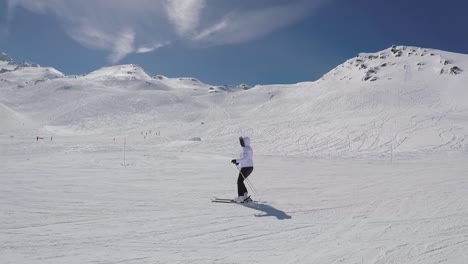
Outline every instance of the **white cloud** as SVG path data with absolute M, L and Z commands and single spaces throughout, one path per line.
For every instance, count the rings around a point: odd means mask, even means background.
M 86 47 L 91 48 L 105 49 L 112 46 L 112 45 L 116 39 L 114 35 L 110 32 L 101 31 L 101 30 L 95 27 L 91 24 L 89 24 L 85 21 L 75 26 L 73 26 L 68 29 L 68 33 L 74 40 L 78 42 L 82 45 Z
M 84 0 L 77 1 L 68 0 L 8 0 L 8 20 L 13 24 L 15 8 L 25 8 L 32 12 L 55 16 L 68 35 L 83 46 L 94 49 L 109 50 L 109 62 L 116 63 L 131 53 L 147 53 L 168 45 L 174 41 L 212 45 L 232 44 L 246 42 L 266 35 L 280 28 L 290 25 L 311 14 L 319 4 L 326 0 L 258 0 L 254 1 L 240 0 L 236 2 L 229 0 Z
M 135 1 L 121 0 L 84 0 L 76 1 L 54 0 L 9 0 L 9 16 L 13 18 L 15 9 L 21 7 L 29 10 L 29 11 L 57 17 L 65 31 L 71 38 L 87 48 L 96 49 L 108 50 L 109 54 L 108 58 L 110 63 L 117 63 L 131 53 L 138 52 L 139 47 L 145 46 L 150 47 L 154 50 L 161 46 L 155 46 L 154 43 L 166 43 L 171 35 L 165 28 L 171 27 L 162 9 L 163 9 L 162 1 L 140 0 Z
M 311 14 L 323 1 L 321 0 L 312 0 L 298 1 L 291 0 L 278 5 L 264 6 L 263 8 L 251 9 L 237 10 L 225 15 L 221 21 L 213 26 L 200 32 L 195 37 L 197 40 L 217 45 L 222 44 L 232 44 L 246 42 L 266 35 L 276 30 L 292 24 Z
M 155 50 L 163 47 L 166 46 L 170 45 L 170 42 L 166 42 L 164 43 L 160 43 L 154 44 L 150 46 L 139 46 L 141 47 L 137 48 L 136 53 L 146 53 L 151 52 Z
M 166 0 L 165 10 L 169 19 L 174 25 L 177 32 L 181 35 L 189 34 L 198 27 L 200 19 L 200 14 L 206 3 L 206 0 Z
M 134 32 L 130 29 L 125 29 L 127 30 L 124 30 L 119 34 L 117 39 L 114 45 L 112 52 L 109 57 L 110 61 L 114 64 L 121 60 L 122 59 L 129 54 L 134 52 L 134 44 L 135 36 Z
M 14 8 L 17 6 L 21 5 L 23 6 L 27 6 L 28 9 L 34 12 L 45 12 L 48 6 L 47 7 L 47 3 L 41 1 L 27 0 L 9 0 L 8 2 L 8 6 L 9 14 L 13 14 L 11 13 L 14 12 Z
M 222 20 L 222 21 L 210 27 L 205 29 L 194 36 L 194 39 L 197 40 L 202 40 L 207 39 L 219 32 L 228 27 L 228 23 L 229 24 L 227 20 Z

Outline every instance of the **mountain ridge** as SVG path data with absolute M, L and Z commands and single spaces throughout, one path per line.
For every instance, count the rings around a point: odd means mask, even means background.
M 384 80 L 387 72 L 386 69 L 392 69 L 396 62 L 388 59 L 394 59 L 399 58 L 397 67 L 404 66 L 400 63 L 406 61 L 411 57 L 420 57 L 417 63 L 418 71 L 430 67 L 440 74 L 449 74 L 456 75 L 461 74 L 468 65 L 460 66 L 450 58 L 454 56 L 468 56 L 462 54 L 454 53 L 433 49 L 410 46 L 398 46 L 394 45 L 389 48 L 373 53 L 361 53 L 332 69 L 317 80 L 326 80 L 334 76 L 338 76 L 340 80 L 353 80 L 353 76 L 347 76 L 350 72 L 359 71 L 361 76 L 357 80 L 373 82 L 379 79 Z M 199 80 L 192 77 L 185 77 L 169 78 L 162 75 L 158 75 L 150 77 L 143 68 L 135 64 L 122 64 L 120 65 L 106 66 L 85 74 L 79 76 L 62 74 L 62 77 L 75 78 L 83 77 L 86 78 L 119 78 L 123 79 L 128 78 L 133 80 L 138 79 L 146 80 L 155 79 L 163 80 L 168 79 L 177 79 L 181 81 L 189 81 L 203 83 Z M 7 53 L 1 51 L 0 58 L 4 63 L 0 65 L 0 73 L 28 67 L 41 68 L 39 65 L 29 62 L 16 63 Z M 233 88 L 250 89 L 251 87 L 245 84 L 241 84 L 236 86 L 226 85 L 210 85 L 219 91 L 228 90 Z M 59 71 L 51 67 L 46 67 L 51 71 Z M 430 56 L 432 60 L 428 59 Z
M 466 139 L 468 135 L 468 93 L 465 87 L 468 80 L 464 69 L 468 68 L 468 55 L 413 47 L 395 46 L 376 53 L 363 53 L 337 66 L 318 80 L 286 85 L 258 85 L 249 89 L 207 85 L 194 78 L 168 78 L 160 75 L 151 77 L 136 65 L 121 65 L 102 68 L 83 76 L 62 76 L 49 69 L 50 78 L 45 78 L 45 68 L 23 68 L 19 70 L 0 74 L 0 102 L 13 111 L 36 121 L 36 132 L 2 128 L 4 133 L 45 133 L 69 135 L 137 135 L 142 128 L 146 127 L 163 133 L 166 137 L 154 139 L 153 143 L 162 148 L 174 148 L 185 151 L 213 150 L 226 151 L 225 141 L 240 135 L 249 135 L 254 139 L 259 153 L 281 153 L 287 155 L 317 156 L 346 156 L 363 155 L 384 156 L 390 153 L 447 151 L 451 150 L 466 151 Z M 27 73 L 26 69 L 31 71 L 27 77 L 21 73 Z M 190 138 L 201 138 L 194 143 Z

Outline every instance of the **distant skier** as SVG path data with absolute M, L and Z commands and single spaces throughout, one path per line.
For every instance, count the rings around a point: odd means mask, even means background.
M 237 165 L 239 169 L 238 181 L 237 179 L 238 198 L 236 200 L 241 203 L 251 201 L 250 196 L 249 198 L 248 192 L 244 183 L 244 180 L 252 173 L 253 169 L 253 151 L 250 145 L 250 138 L 246 136 L 247 137 L 239 137 L 240 144 L 242 147 L 242 151 L 240 154 L 240 159 L 234 159 L 230 162 Z

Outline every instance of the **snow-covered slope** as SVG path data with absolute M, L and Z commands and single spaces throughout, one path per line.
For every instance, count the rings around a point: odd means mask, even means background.
M 132 135 L 145 128 L 163 131 L 167 141 L 154 144 L 168 144 L 196 137 L 203 140 L 196 144 L 180 144 L 183 149 L 208 149 L 225 151 L 224 142 L 241 134 L 249 134 L 256 142 L 258 152 L 292 155 L 321 156 L 389 155 L 394 153 L 421 152 L 445 150 L 465 150 L 468 131 L 468 92 L 464 85 L 467 81 L 468 56 L 436 50 L 402 46 L 394 46 L 388 49 L 372 54 L 361 54 L 337 67 L 315 82 L 307 82 L 290 85 L 276 85 L 231 88 L 204 84 L 195 78 L 168 78 L 160 75 L 153 77 L 148 76 L 143 69 L 135 65 L 121 65 L 103 68 L 83 76 L 64 76 L 54 69 L 26 67 L 0 74 L 2 103 L 13 110 L 35 119 L 44 133 L 58 133 L 65 130 L 69 134 Z
M 276 132 L 277 136 L 271 143 L 283 140 L 290 143 L 280 146 L 286 153 L 322 155 L 379 153 L 425 151 L 444 149 L 463 149 L 466 144 L 465 139 L 468 134 L 468 106 L 467 101 L 468 91 L 465 87 L 467 76 L 462 69 L 467 69 L 468 56 L 440 51 L 399 46 L 373 54 L 362 54 L 340 65 L 316 82 L 282 86 L 255 87 L 262 92 L 267 100 L 258 104 L 257 113 L 265 113 L 265 119 L 272 123 L 269 128 L 277 127 Z
M 468 161 L 466 138 L 468 134 L 467 56 L 435 50 L 398 46 L 373 54 L 362 54 L 344 63 L 315 82 L 249 87 L 211 86 L 191 78 L 150 77 L 136 65 L 122 65 L 103 68 L 84 76 L 64 76 L 52 68 L 14 66 L 5 60 L 6 69 L 0 76 L 0 257 L 2 264 L 33 263 L 200 263 L 373 263 L 404 263 L 413 264 L 466 263 L 468 248 Z M 233 198 L 236 194 L 237 168 L 230 163 L 240 150 L 237 138 L 241 135 L 250 135 L 254 152 L 255 169 L 249 180 L 248 189 L 253 198 L 262 202 L 241 205 L 210 203 L 210 197 Z M 347 157 L 342 159 L 320 157 Z
M 33 126 L 34 126 L 34 122 L 30 120 L 24 116 L 12 110 L 3 104 L 0 103 L 0 117 L 2 129 L 0 130 L 0 134 L 7 134 L 11 132 L 13 136 L 15 133 L 15 131 L 22 130 L 26 130 Z M 25 127 L 25 123 L 27 124 Z

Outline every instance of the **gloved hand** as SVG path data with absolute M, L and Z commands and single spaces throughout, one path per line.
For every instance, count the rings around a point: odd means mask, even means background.
M 231 163 L 238 165 L 236 164 L 238 164 L 236 159 L 234 159 L 230 161 L 232 162 Z

